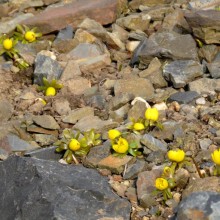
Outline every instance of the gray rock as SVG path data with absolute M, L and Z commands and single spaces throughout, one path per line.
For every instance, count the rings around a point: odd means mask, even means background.
M 69 113 L 68 115 L 63 117 L 62 120 L 63 122 L 67 123 L 74 124 L 81 119 L 88 116 L 94 116 L 94 109 L 90 107 L 82 107 L 84 108 L 75 109 L 70 112 Z
M 56 140 L 57 142 L 57 138 L 53 135 L 49 134 L 34 134 L 33 136 L 35 141 L 38 143 L 39 143 L 40 146 L 45 146 L 45 145 L 47 146 L 53 144 Z
M 188 170 L 181 168 L 177 170 L 175 174 L 175 178 L 176 186 L 180 188 L 180 189 L 184 189 L 186 186 L 190 177 L 190 175 L 188 171 Z
M 70 104 L 71 103 L 67 102 L 69 101 L 63 98 L 59 99 L 54 100 L 54 102 L 52 104 L 54 110 L 60 115 L 66 115 L 71 111 Z
M 54 42 L 62 40 L 72 39 L 73 37 L 73 27 L 69 25 L 67 27 L 59 31 L 59 32 Z
M 209 146 L 213 143 L 212 142 L 209 138 L 206 138 L 199 140 L 199 144 L 201 149 L 204 150 L 208 150 Z
M 201 79 L 200 79 L 193 81 L 189 83 L 189 90 L 191 91 L 195 91 L 200 94 L 207 93 L 205 94 L 210 93 L 211 93 L 220 88 L 220 79 L 215 79 L 203 78 Z
M 216 5 L 217 7 L 219 4 L 219 0 L 193 0 L 189 2 L 189 8 L 192 9 L 196 10 L 203 9 L 203 10 L 210 9 L 214 9 Z
M 82 166 L 69 166 L 60 164 L 54 161 L 49 161 L 32 158 L 22 158 L 13 156 L 0 164 L 0 173 L 1 177 L 0 181 L 1 187 L 1 198 L 0 207 L 1 211 L 0 216 L 1 219 L 27 219 L 38 220 L 67 219 L 65 220 L 76 219 L 83 219 L 94 220 L 111 217 L 119 219 L 129 219 L 130 213 L 130 205 L 128 201 L 119 197 L 113 193 L 108 184 L 108 180 L 100 175 L 97 171 L 85 168 Z M 9 209 L 8 204 L 11 204 Z
M 193 31 L 194 36 L 197 38 L 201 39 L 203 41 L 207 44 L 219 44 L 220 42 L 220 14 L 218 10 L 197 10 L 199 11 L 194 11 L 186 13 L 185 17 L 188 23 L 191 27 Z
M 51 130 L 59 129 L 60 127 L 59 125 L 53 117 L 49 115 L 39 115 L 37 116 L 33 116 L 32 118 L 35 123 L 40 126 L 47 129 L 53 129 Z
M 117 80 L 114 86 L 114 90 L 115 96 L 118 96 L 122 94 L 131 94 L 136 97 L 137 96 L 139 96 L 143 98 L 148 100 L 154 93 L 154 89 L 150 81 L 146 79 L 140 78 L 132 78 L 130 79 L 123 79 Z
M 90 106 L 96 109 L 104 109 L 106 105 L 106 101 L 104 96 L 100 94 L 97 94 L 88 98 L 86 98 L 86 103 Z
M 205 105 L 206 103 L 206 99 L 203 97 L 199 97 L 201 98 L 196 99 L 196 104 L 199 105 Z
M 188 35 L 183 35 L 173 32 L 159 32 L 161 33 L 156 33 L 150 36 L 149 39 L 145 39 L 142 43 L 140 43 L 138 47 L 141 49 L 137 50 L 136 49 L 136 54 L 134 54 L 134 56 L 138 56 L 141 62 L 145 64 L 149 64 L 151 60 L 155 57 L 162 58 L 169 58 L 173 60 L 198 60 L 197 50 L 195 41 L 194 40 L 191 35 L 187 34 Z
M 213 62 L 207 64 L 207 67 L 209 71 L 211 76 L 213 77 L 211 78 L 220 78 L 220 52 L 215 59 L 214 58 Z
M 109 117 L 115 121 L 118 122 L 122 122 L 126 119 L 127 119 L 128 112 L 130 108 L 130 106 L 131 105 L 127 104 L 118 109 L 114 111 L 110 111 L 109 113 Z
M 21 23 L 21 22 L 34 16 L 34 15 L 30 13 L 22 14 L 21 12 L 21 14 L 17 16 L 12 19 L 7 20 L 9 21 L 4 21 L 0 22 L 0 34 L 7 34 L 14 30 L 16 27 L 16 25 Z
M 199 54 L 202 58 L 203 58 L 209 63 L 211 63 L 214 59 L 216 55 L 218 52 L 218 47 L 215 45 L 203 45 L 201 49 L 200 47 Z
M 140 117 L 144 118 L 145 117 L 146 105 L 144 102 L 138 101 L 130 108 L 130 109 L 128 113 L 128 119 L 132 118 L 136 120 L 140 118 Z
M 146 161 L 157 165 L 158 164 L 160 164 L 164 162 L 166 154 L 166 152 L 160 151 L 155 151 L 151 152 L 147 155 L 146 160 Z
M 150 149 L 152 151 L 167 151 L 167 144 L 163 142 L 158 139 L 157 139 L 152 136 L 148 134 L 144 134 L 142 138 L 141 139 L 141 143 L 147 147 L 144 148 Z
M 197 92 L 193 91 L 188 91 L 184 92 L 178 92 L 174 94 L 171 95 L 168 99 L 169 102 L 177 101 L 178 103 L 183 104 L 187 104 L 198 98 L 200 96 Z
M 204 220 L 208 219 L 212 220 L 216 220 L 220 218 L 220 212 L 218 206 L 219 208 L 220 202 L 220 194 L 215 192 L 212 192 L 204 191 L 202 192 L 194 193 L 189 196 L 183 200 L 181 202 L 178 206 L 175 211 L 175 215 L 170 219 L 173 220 L 178 220 L 195 219 L 195 215 L 198 220 Z
M 191 60 L 177 60 L 179 61 L 174 61 L 166 65 L 165 66 L 163 70 L 163 74 L 166 80 L 172 82 L 174 87 L 176 88 L 180 88 L 183 87 L 189 82 L 198 77 L 203 75 L 203 69 L 202 65 L 198 62 Z
M 28 151 L 24 154 L 24 156 L 29 157 L 30 157 L 46 160 L 51 160 L 58 161 L 60 158 L 61 160 L 62 154 L 58 153 L 56 153 L 56 150 L 57 146 L 51 146 L 49 147 L 44 148 Z
M 135 163 L 127 166 L 127 168 L 125 170 L 123 177 L 123 179 L 133 179 L 137 178 L 138 174 L 141 172 L 145 171 L 146 169 L 146 162 L 143 160 L 137 159 Z
M 1 100 L 0 101 L 0 122 L 7 121 L 10 119 L 13 113 L 13 109 L 14 110 L 12 105 L 5 99 Z
M 35 60 L 34 79 L 34 83 L 39 85 L 43 85 L 43 84 L 42 80 L 44 76 L 46 78 L 50 81 L 53 79 L 59 79 L 62 73 L 63 69 L 58 62 L 50 57 L 45 55 L 43 51 L 39 53 L 38 53 L 36 58 Z

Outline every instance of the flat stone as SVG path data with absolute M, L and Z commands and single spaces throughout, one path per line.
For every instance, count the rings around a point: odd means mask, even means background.
M 153 136 L 148 134 L 144 134 L 142 138 L 141 139 L 141 143 L 145 145 L 147 149 L 150 149 L 152 151 L 167 151 L 167 144 L 163 142 L 158 139 L 154 138 Z
M 141 97 L 147 100 L 154 94 L 154 89 L 150 81 L 146 79 L 140 78 L 133 78 L 129 79 L 123 79 L 117 80 L 114 86 L 114 90 L 115 96 L 119 96 L 121 94 L 131 94 L 136 97 L 137 96 Z
M 84 108 L 75 109 L 70 112 L 69 113 L 68 115 L 63 117 L 62 120 L 63 122 L 67 123 L 74 124 L 81 119 L 88 116 L 94 116 L 94 109 L 90 107 L 82 107 Z
M 204 45 L 202 46 L 204 47 L 200 48 L 199 53 L 199 55 L 205 59 L 208 63 L 211 63 L 213 61 L 216 56 L 218 52 L 218 49 L 216 45 Z
M 63 69 L 59 63 L 55 60 L 51 58 L 52 57 L 46 55 L 44 51 L 41 51 L 41 52 L 37 54 L 35 61 L 34 78 L 34 83 L 39 85 L 43 85 L 43 80 L 42 82 L 43 77 L 47 78 L 48 81 L 50 81 L 54 79 L 59 79 L 62 73 Z
M 105 121 L 100 119 L 99 117 L 95 116 L 87 116 L 78 121 L 74 126 L 74 128 L 79 129 L 81 131 L 87 131 L 93 129 L 94 129 L 98 132 L 103 132 L 116 127 L 118 126 L 118 123 L 110 120 Z
M 14 111 L 12 104 L 11 106 L 10 102 L 5 99 L 1 99 L 3 100 L 0 100 L 0 122 L 7 121 L 10 119 L 13 113 L 13 109 Z
M 118 109 L 114 111 L 110 111 L 109 113 L 109 117 L 115 121 L 120 123 L 127 119 L 128 112 L 130 108 L 130 105 L 129 104 L 125 104 L 125 105 Z
M 220 79 L 212 79 L 206 78 L 202 78 L 197 80 L 196 80 L 189 83 L 189 90 L 191 91 L 195 91 L 200 94 L 209 93 L 211 93 L 220 88 Z
M 33 137 L 36 142 L 40 144 L 39 145 L 43 146 L 47 145 L 46 146 L 53 144 L 56 140 L 57 142 L 57 137 L 53 135 L 43 134 L 33 134 Z
M 207 64 L 207 67 L 209 71 L 211 76 L 216 79 L 216 78 L 220 78 L 220 72 L 219 74 L 220 70 L 220 52 L 213 61 L 213 62 Z
M 52 130 L 44 129 L 44 128 L 33 125 L 31 125 L 27 127 L 27 131 L 33 133 L 48 134 L 53 135 L 57 137 L 58 137 L 58 131 L 56 130 Z
M 110 154 L 111 147 L 111 143 L 108 141 L 107 141 L 102 144 L 103 145 L 97 146 L 96 146 L 92 148 L 91 149 L 83 162 L 83 165 L 90 168 L 97 168 L 100 161 L 105 158 L 109 156 Z
M 171 95 L 168 99 L 169 102 L 171 102 L 175 101 L 181 104 L 187 104 L 191 102 L 201 96 L 198 93 L 194 91 L 187 91 L 185 92 L 178 92 Z
M 201 10 L 213 9 L 217 6 L 219 5 L 219 0 L 193 0 L 189 2 L 189 8 L 192 9 L 198 10 L 203 9 Z
M 202 65 L 198 62 L 191 60 L 177 60 L 179 61 L 174 61 L 166 65 L 165 66 L 163 69 L 163 74 L 165 78 L 167 81 L 171 81 L 173 84 L 174 88 L 179 88 L 183 87 L 189 82 L 190 82 L 195 79 L 195 78 L 203 75 L 203 69 Z
M 25 20 L 28 19 L 32 18 L 34 15 L 30 13 L 25 13 L 27 14 L 21 14 L 12 19 L 11 19 L 8 21 L 0 22 L 0 34 L 5 34 L 3 33 L 7 34 L 14 30 L 15 29 L 17 24 L 19 24 Z
M 211 219 L 219 219 L 220 217 L 220 213 L 218 208 L 220 204 L 220 197 L 219 193 L 215 192 L 212 192 L 205 191 L 201 192 L 193 193 L 183 200 L 180 203 L 175 210 L 174 216 L 170 219 L 174 220 L 196 219 L 195 218 L 202 220 Z
M 45 219 L 74 219 L 88 219 L 92 220 L 113 218 L 118 219 L 129 219 L 130 215 L 131 207 L 130 203 L 125 199 L 123 199 L 114 194 L 109 186 L 107 178 L 103 177 L 95 170 L 86 168 L 82 166 L 69 166 L 61 164 L 55 161 L 51 161 L 32 158 L 16 157 L 14 156 L 5 161 L 0 164 L 0 183 L 1 187 L 0 191 L 1 195 L 0 208 L 2 210 L 0 215 L 2 219 L 30 219 L 34 220 Z M 86 212 L 82 208 L 82 204 L 86 208 Z M 7 204 L 11 204 L 10 208 Z
M 188 34 L 184 35 L 179 34 L 175 32 L 169 31 L 171 32 L 160 32 L 153 34 L 149 37 L 149 39 L 146 38 L 145 40 L 141 42 L 135 51 L 133 57 L 135 56 L 139 58 L 140 62 L 145 64 L 148 65 L 152 59 L 156 57 L 161 58 L 168 58 L 174 60 L 198 60 L 197 49 L 196 44 L 194 40 L 191 35 Z
M 144 102 L 138 101 L 130 108 L 130 109 L 128 113 L 128 119 L 134 118 L 133 119 L 137 120 L 141 117 L 143 118 L 145 117 L 146 105 Z
M 73 27 L 72 27 L 68 25 L 68 26 L 61 30 L 59 32 L 54 42 L 61 40 L 65 40 L 72 39 L 73 37 L 73 31 L 74 33 Z
M 40 126 L 44 128 L 53 130 L 61 128 L 60 127 L 59 125 L 56 121 L 52 116 L 48 115 L 39 115 L 37 116 L 33 116 L 32 118 L 35 123 Z
M 220 42 L 220 15 L 218 10 L 200 10 L 196 11 L 185 13 L 185 17 L 188 23 L 192 29 L 193 30 L 193 34 L 196 38 L 200 39 L 206 43 L 207 44 L 219 44 Z
M 98 168 L 103 169 L 108 169 L 113 173 L 117 174 L 121 174 L 124 170 L 126 164 L 130 164 L 134 162 L 135 158 L 131 156 L 127 156 L 127 155 L 122 158 L 113 156 L 114 155 L 109 155 L 109 156 L 101 160 L 98 164 Z
M 57 146 L 51 146 L 49 147 L 44 148 L 28 151 L 24 154 L 24 156 L 29 157 L 37 158 L 38 159 L 49 160 L 58 161 L 60 158 L 61 160 L 62 154 L 58 153 L 56 153 L 56 150 Z
M 68 24 L 75 28 L 86 16 L 97 21 L 104 25 L 109 24 L 116 20 L 117 12 L 119 12 L 121 8 L 117 8 L 118 4 L 118 0 L 96 0 L 92 1 L 88 0 L 82 0 L 80 1 L 75 1 L 66 5 L 49 9 L 38 14 L 33 17 L 26 20 L 23 23 L 31 27 L 38 27 L 43 34 L 47 34 L 65 28 Z
M 154 170 L 150 171 L 145 171 L 138 174 L 138 177 L 136 185 L 137 187 L 137 194 L 140 205 L 145 208 L 148 208 L 157 204 L 155 195 L 153 195 L 153 191 L 155 190 L 155 182 L 156 178 L 160 177 L 162 171 L 160 170 Z
M 168 0 L 169 1 L 162 0 L 132 0 L 129 4 L 129 6 L 133 9 L 138 9 L 140 5 L 144 6 L 148 6 L 150 7 L 160 5 L 165 5 L 170 3 L 172 1 Z
M 61 99 L 57 99 L 53 101 L 52 105 L 54 109 L 58 114 L 63 116 L 64 115 L 68 115 L 71 110 L 70 105 L 70 103 L 62 97 Z

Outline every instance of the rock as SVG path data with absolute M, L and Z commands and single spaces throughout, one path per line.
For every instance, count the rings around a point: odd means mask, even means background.
M 30 219 L 34 220 L 41 219 L 54 219 L 58 218 L 65 219 L 72 219 L 73 217 L 77 219 L 89 219 L 93 220 L 111 217 L 119 219 L 129 219 L 131 206 L 128 201 L 117 196 L 113 193 L 109 187 L 107 179 L 101 176 L 97 171 L 79 166 L 69 166 L 60 164 L 54 161 L 49 161 L 32 158 L 12 157 L 0 164 L 0 170 L 1 178 L 0 182 L 1 186 L 1 196 L 0 208 L 2 211 L 0 215 L 1 219 Z M 87 211 L 80 211 L 82 206 L 87 207 Z M 9 209 L 7 204 L 12 204 Z M 90 181 L 93 179 L 97 181 Z
M 200 96 L 197 92 L 193 91 L 188 91 L 184 92 L 178 92 L 174 94 L 171 95 L 168 99 L 169 102 L 171 102 L 175 101 L 181 104 L 187 104 L 191 102 Z
M 73 79 L 82 75 L 81 71 L 79 67 L 79 64 L 74 60 L 69 60 L 66 65 L 64 69 L 60 79 L 63 81 L 68 81 L 69 79 Z
M 129 41 L 128 43 L 127 41 L 126 48 L 129 52 L 134 52 L 134 51 L 138 46 L 140 43 L 140 41 Z
M 150 7 L 154 6 L 168 4 L 172 2 L 169 0 L 132 0 L 129 4 L 129 6 L 133 9 L 138 9 L 140 5 L 144 6 L 148 6 Z
M 13 152 L 23 152 L 36 149 L 39 148 L 38 146 L 31 144 L 26 141 L 23 140 L 17 136 L 13 134 L 9 134 L 0 140 L 0 149 L 1 149 L 6 152 L 7 152 L 8 155 L 7 156 Z
M 86 103 L 90 106 L 96 109 L 104 109 L 106 105 L 106 100 L 104 96 L 100 94 L 98 94 L 93 96 L 92 96 L 86 99 Z M 85 93 L 84 94 L 85 96 Z
M 65 85 L 68 91 L 68 93 L 72 94 L 73 95 L 80 95 L 84 94 L 84 90 L 85 91 L 90 88 L 91 88 L 91 84 L 89 80 L 85 78 L 81 77 L 76 77 L 78 78 L 70 79 L 69 80 L 65 82 Z
M 154 57 L 163 58 L 168 58 L 174 60 L 198 60 L 197 50 L 195 41 L 194 40 L 191 35 L 188 34 L 184 35 L 179 34 L 175 32 L 169 31 L 171 32 L 160 32 L 153 34 L 147 39 L 140 43 L 138 47 L 133 56 L 139 57 L 140 62 L 146 64 L 147 66 Z
M 141 137 L 141 142 L 145 147 L 146 145 L 147 150 L 154 151 L 167 151 L 167 145 L 168 144 L 164 143 L 158 139 L 154 138 L 153 136 L 148 134 L 144 134 L 142 138 Z M 145 149 L 144 150 L 145 152 Z
M 85 117 L 92 116 L 94 116 L 94 109 L 90 107 L 82 107 L 84 108 L 75 109 L 70 112 L 69 113 L 68 115 L 62 118 L 62 121 L 65 123 L 75 124 L 76 122 Z
M 185 169 L 181 168 L 177 170 L 175 174 L 175 178 L 176 186 L 180 188 L 180 189 L 184 189 L 186 186 L 190 177 L 190 176 L 189 172 Z
M 70 105 L 70 104 L 66 99 L 62 98 L 63 99 L 58 99 L 54 100 L 54 102 L 52 104 L 53 109 L 60 115 L 62 116 L 63 115 L 68 115 L 68 112 L 69 114 L 71 110 Z
M 152 85 L 149 80 L 140 78 L 132 78 L 130 79 L 123 79 L 117 80 L 114 86 L 114 90 L 115 96 L 119 96 L 121 94 L 131 94 L 136 97 L 137 96 L 139 96 L 147 100 L 153 95 L 154 91 L 154 89 Z
M 195 192 L 200 192 L 207 191 L 218 192 L 219 194 L 218 188 L 220 181 L 218 177 L 216 177 L 212 176 L 212 177 L 201 178 L 197 178 L 191 179 L 185 190 L 183 192 L 182 197 L 184 198 Z
M 200 47 L 199 54 L 199 55 L 203 58 L 209 63 L 211 63 L 214 59 L 218 52 L 218 49 L 216 45 L 203 45 L 201 49 Z
M 125 29 L 137 31 L 136 30 L 146 31 L 148 28 L 151 18 L 150 16 L 146 14 L 139 13 L 137 14 L 132 14 L 125 17 L 120 18 L 116 20 L 116 24 L 117 24 Z
M 165 66 L 163 69 L 163 74 L 165 78 L 167 81 L 171 81 L 173 84 L 174 88 L 179 88 L 183 87 L 189 82 L 190 82 L 195 79 L 195 78 L 203 75 L 203 70 L 202 65 L 198 62 L 191 60 L 177 60 L 179 61 L 174 61 L 166 65 Z
M 120 123 L 127 119 L 128 112 L 130 108 L 130 106 L 131 105 L 127 104 L 118 109 L 114 111 L 110 111 L 109 113 L 109 117 L 115 121 Z
M 21 14 L 15 17 L 14 18 L 7 21 L 4 21 L 0 22 L 0 34 L 8 34 L 13 31 L 16 27 L 17 24 L 19 24 L 25 20 L 28 19 L 28 20 L 33 17 L 33 14 L 29 13 L 23 14 L 21 12 Z
M 108 169 L 113 173 L 117 174 L 121 174 L 123 172 L 126 165 L 127 164 L 132 164 L 135 160 L 135 158 L 131 156 L 127 156 L 127 155 L 122 158 L 113 156 L 114 155 L 109 155 L 109 156 L 101 160 L 98 164 L 98 168 L 103 169 Z
M 116 110 L 120 108 L 132 100 L 135 97 L 131 94 L 125 93 L 126 94 L 121 93 L 123 94 L 119 94 L 119 95 L 112 98 L 109 103 L 109 109 L 114 111 L 115 110 Z
M 147 78 L 153 84 L 155 88 L 159 88 L 166 87 L 168 85 L 162 74 L 162 65 L 158 58 L 154 58 L 150 63 L 147 69 L 144 70 L 139 73 L 139 76 L 143 78 Z
M 29 157 L 31 157 L 44 160 L 51 160 L 58 161 L 60 158 L 61 160 L 62 154 L 56 153 L 56 151 L 55 151 L 57 147 L 58 146 L 50 146 L 52 147 L 48 147 L 35 150 L 32 150 L 25 153 L 24 156 Z
M 110 154 L 111 145 L 109 141 L 105 141 L 101 146 L 96 146 L 92 148 L 91 149 L 83 162 L 83 165 L 90 168 L 97 168 L 100 161 L 105 158 L 109 156 Z
M 59 79 L 62 73 L 63 69 L 58 62 L 47 55 L 46 51 L 41 51 L 41 52 L 37 54 L 37 56 L 35 60 L 34 79 L 34 83 L 39 85 L 43 85 L 42 79 L 44 78 L 42 77 L 48 78 L 46 79 L 50 81 L 53 79 Z
M 91 2 L 90 0 L 82 0 L 80 1 L 75 1 L 66 5 L 49 9 L 45 11 L 40 13 L 34 17 L 30 19 L 25 20 L 24 23 L 28 26 L 34 27 L 38 27 L 43 34 L 47 34 L 65 28 L 68 24 L 75 28 L 86 16 L 97 21 L 104 25 L 112 23 L 116 19 L 117 13 L 121 9 L 116 7 L 118 6 L 118 0 L 95 0 Z
M 189 2 L 189 9 L 193 9 L 197 10 L 201 9 L 205 10 L 209 9 L 213 9 L 219 4 L 219 0 L 204 0 L 206 1 L 200 0 L 193 0 Z
M 61 40 L 65 40 L 72 39 L 73 37 L 73 32 L 74 32 L 73 28 L 69 25 L 68 26 L 61 30 L 59 32 L 54 42 Z
M 139 173 L 145 171 L 146 169 L 146 162 L 143 160 L 137 159 L 135 163 L 128 165 L 123 175 L 123 179 L 136 179 Z
M 189 90 L 191 91 L 195 91 L 200 94 L 206 93 L 207 94 L 211 93 L 219 88 L 220 88 L 220 79 L 215 79 L 203 78 L 201 79 L 200 79 L 193 81 L 189 83 Z
M 93 129 L 94 129 L 98 132 L 101 132 L 106 131 L 110 129 L 114 128 L 118 126 L 118 123 L 110 120 L 104 121 L 99 118 L 100 117 L 94 116 L 87 116 L 78 121 L 74 126 L 75 129 L 79 129 L 81 131 L 87 131 Z
M 189 196 L 183 200 L 181 202 L 178 206 L 175 211 L 175 215 L 170 219 L 173 220 L 177 220 L 194 219 L 196 218 L 201 220 L 212 219 L 219 219 L 220 217 L 220 213 L 218 208 L 219 204 L 220 197 L 219 193 L 206 191 L 202 192 L 194 193 Z
M 35 141 L 38 143 L 39 143 L 39 145 L 43 146 L 47 145 L 46 146 L 53 144 L 56 140 L 57 142 L 57 138 L 53 135 L 43 134 L 34 134 L 33 136 Z
M 144 118 L 145 117 L 146 105 L 144 102 L 138 101 L 130 108 L 130 109 L 128 113 L 128 117 L 129 119 L 132 118 L 136 120 L 140 118 L 140 117 Z
M 151 152 L 145 157 L 147 162 L 152 163 L 156 165 L 159 164 L 159 165 L 163 163 L 165 159 L 166 153 L 162 151 L 153 151 Z
M 209 71 L 211 76 L 213 77 L 211 78 L 220 78 L 220 72 L 219 74 L 220 68 L 220 52 L 215 59 L 214 58 L 213 62 L 207 64 L 207 67 Z
M 206 103 L 206 101 L 204 97 L 203 97 L 196 99 L 196 104 L 199 105 L 205 105 Z
M 53 130 L 58 129 L 60 128 L 59 124 L 56 121 L 52 116 L 48 115 L 40 115 L 38 116 L 33 116 L 32 118 L 35 123 L 40 126 L 44 128 Z
M 0 100 L 0 122 L 2 123 L 4 121 L 8 121 L 11 117 L 13 113 L 13 109 L 14 110 L 12 105 L 11 104 L 10 102 L 5 99 L 1 99 L 3 100 Z
M 210 145 L 212 144 L 212 142 L 209 138 L 206 138 L 199 140 L 199 144 L 201 149 L 204 150 L 208 150 Z
M 145 171 L 138 174 L 138 177 L 136 185 L 137 187 L 137 195 L 141 206 L 145 208 L 148 208 L 154 205 L 156 205 L 156 197 L 157 196 L 153 195 L 153 191 L 156 189 L 155 186 L 155 182 L 156 178 L 160 177 L 162 171 L 160 170 L 153 170 L 151 171 Z
M 65 40 L 58 40 L 53 42 L 52 44 L 52 48 L 56 51 L 60 53 L 61 53 L 60 57 L 61 55 L 61 58 L 64 53 L 65 55 L 75 48 L 79 43 L 77 40 L 73 39 L 67 39 Z
M 220 42 L 220 30 L 219 26 L 220 22 L 220 15 L 218 10 L 199 10 L 197 11 L 185 13 L 185 17 L 188 23 L 191 27 L 193 31 L 194 36 L 199 39 L 203 41 L 207 44 L 219 44 Z
M 52 130 L 44 129 L 44 128 L 33 125 L 29 125 L 27 128 L 27 131 L 31 133 L 35 133 L 46 134 L 52 135 L 56 137 L 58 137 L 58 131 L 56 130 Z
M 86 18 L 79 26 L 79 27 L 76 31 L 74 38 L 75 39 L 80 43 L 88 43 L 92 44 L 96 42 L 97 42 L 97 38 L 92 34 L 89 33 L 90 28 L 89 27 L 88 29 L 86 24 L 85 26 L 86 26 L 85 28 L 86 30 L 82 30 L 84 29 L 84 26 L 82 28 L 82 24 L 83 26 L 85 22 L 89 20 L 90 21 L 96 23 L 93 25 L 96 25 L 101 28 L 101 30 L 105 31 L 105 30 L 100 23 L 96 22 L 95 21 L 88 18 Z M 94 29 L 94 28 L 95 27 L 91 28 Z M 87 29 L 89 30 L 87 31 L 86 31 Z
M 125 194 L 129 201 L 133 204 L 137 204 L 138 202 L 136 190 L 137 189 L 133 187 L 129 187 L 126 192 Z

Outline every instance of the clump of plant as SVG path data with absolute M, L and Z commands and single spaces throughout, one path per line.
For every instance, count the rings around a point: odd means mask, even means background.
M 17 44 L 18 40 L 13 38 L 14 37 L 10 38 L 8 36 L 4 35 L 2 36 L 0 36 L 0 55 L 5 55 L 7 59 L 8 58 L 11 59 L 15 64 L 16 65 L 21 69 L 27 68 L 29 65 L 24 59 L 23 60 L 19 54 L 18 50 L 15 49 L 15 45 Z
M 80 131 L 68 129 L 64 129 L 62 134 L 62 138 L 54 143 L 55 146 L 59 146 L 56 148 L 56 152 L 60 152 L 65 151 L 63 158 L 64 161 L 69 164 L 73 162 L 73 161 L 77 164 L 79 163 L 76 157 L 82 157 L 87 155 L 92 147 L 96 146 L 101 144 L 100 135 L 101 134 L 95 133 L 94 129 L 91 129 L 90 131 L 82 133 Z
M 15 32 L 14 33 L 15 38 L 20 41 L 24 44 L 26 44 L 31 43 L 36 41 L 37 39 L 38 38 L 42 36 L 42 33 L 38 32 L 37 33 L 37 28 L 35 27 L 31 29 L 25 25 L 20 25 L 18 24 L 16 28 L 17 31 Z
M 114 156 L 118 156 L 122 157 L 128 154 L 132 155 L 133 156 L 139 156 L 142 154 L 139 150 L 136 142 L 133 142 L 135 141 L 129 143 L 126 138 L 126 134 L 122 134 L 121 132 L 116 129 L 112 129 L 108 131 L 108 136 L 111 141 L 112 148 L 114 152 L 113 154 Z
M 50 83 L 44 76 L 43 79 L 43 84 L 44 84 L 43 86 L 39 86 L 38 89 L 39 91 L 43 91 L 46 97 L 47 96 L 55 96 L 57 92 L 57 90 L 61 89 L 63 86 L 63 85 L 58 83 L 56 79 L 53 79 Z

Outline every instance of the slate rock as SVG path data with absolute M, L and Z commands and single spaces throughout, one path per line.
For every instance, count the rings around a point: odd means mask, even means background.
M 118 6 L 118 0 L 92 0 L 94 1 L 86 0 L 81 0 L 79 1 L 75 1 L 65 5 L 51 8 L 40 13 L 36 15 L 31 19 L 24 20 L 24 24 L 31 27 L 37 27 L 43 34 L 47 34 L 64 28 L 68 25 L 71 25 L 73 27 L 77 27 L 78 23 L 79 25 L 86 16 L 97 21 L 104 25 L 109 24 L 116 20 L 117 13 L 120 12 L 120 8 L 116 6 Z
M 117 80 L 114 86 L 114 90 L 115 96 L 118 96 L 122 94 L 131 94 L 136 97 L 137 96 L 141 97 L 147 100 L 154 94 L 154 89 L 150 81 L 146 79 L 140 78 L 133 78 L 129 79 L 123 79 Z
M 171 81 L 173 84 L 174 88 L 179 88 L 183 87 L 189 82 L 190 82 L 195 79 L 195 78 L 203 75 L 203 69 L 202 65 L 198 62 L 191 60 L 177 60 L 179 61 L 174 61 L 166 65 L 165 66 L 163 69 L 163 74 L 165 78 L 167 81 Z
M 203 58 L 209 63 L 211 63 L 214 59 L 218 52 L 218 47 L 215 45 L 204 45 L 202 46 L 204 47 L 200 48 L 199 53 L 199 55 Z
M 1 99 L 3 100 L 0 100 L 0 122 L 7 121 L 10 119 L 13 113 L 13 109 L 14 110 L 12 105 L 5 99 Z
M 57 141 L 57 137 L 53 135 L 49 134 L 34 134 L 33 137 L 36 142 L 40 144 L 39 145 L 43 146 L 47 145 L 51 145 L 52 144 L 56 141 Z
M 130 108 L 130 109 L 128 113 L 128 118 L 131 119 L 129 118 L 134 118 L 136 120 L 140 118 L 140 117 L 144 118 L 145 117 L 146 105 L 144 102 L 138 101 Z
M 74 35 L 73 34 L 73 26 L 72 28 L 69 24 L 67 27 L 59 31 L 59 32 L 54 42 L 61 40 L 63 40 L 72 39 Z
M 152 59 L 156 57 L 159 58 L 168 58 L 174 60 L 198 60 L 197 49 L 196 44 L 194 40 L 191 35 L 188 34 L 184 35 L 179 34 L 175 32 L 169 31 L 171 32 L 160 32 L 153 34 L 147 39 L 147 38 L 142 42 L 139 45 L 133 56 L 139 57 L 140 62 L 148 65 Z
M 218 10 L 199 10 L 195 11 L 192 11 L 185 14 L 185 17 L 188 23 L 192 29 L 193 30 L 193 34 L 196 38 L 200 39 L 206 43 L 207 44 L 219 44 L 220 42 L 220 14 Z
M 213 62 L 207 64 L 207 67 L 209 71 L 212 78 L 220 78 L 220 52 L 213 61 Z
M 190 220 L 194 219 L 205 220 L 209 219 L 212 220 L 216 220 L 220 218 L 220 212 L 218 206 L 219 208 L 220 202 L 220 194 L 215 192 L 204 191 L 202 192 L 192 193 L 192 194 L 183 200 L 182 200 L 178 206 L 175 210 L 175 215 L 170 219 L 173 220 L 181 220 L 190 219 Z
M 33 116 L 32 118 L 35 123 L 40 126 L 47 129 L 53 129 L 51 130 L 59 129 L 60 127 L 59 125 L 53 117 L 49 115 L 36 115 L 38 116 Z
M 185 92 L 178 92 L 174 94 L 171 95 L 168 99 L 169 102 L 171 102 L 175 101 L 181 104 L 187 104 L 198 98 L 201 95 L 194 91 L 187 91 Z
M 54 161 L 49 161 L 33 158 L 23 158 L 14 156 L 5 161 L 0 164 L 0 173 L 1 177 L 0 181 L 1 187 L 1 198 L 0 207 L 1 211 L 0 216 L 1 219 L 30 219 L 34 220 L 71 219 L 83 219 L 94 220 L 111 217 L 119 219 L 120 218 L 129 219 L 131 206 L 128 201 L 119 197 L 113 193 L 108 184 L 108 180 L 100 175 L 96 170 L 89 169 L 82 166 L 74 166 L 64 165 Z
M 220 79 L 201 78 L 201 79 L 196 80 L 189 83 L 189 90 L 191 91 L 195 91 L 200 94 L 207 94 L 211 93 L 220 88 Z
M 43 51 L 39 53 L 38 53 L 35 60 L 34 79 L 34 83 L 39 85 L 43 85 L 42 79 L 44 78 L 42 77 L 48 78 L 46 79 L 50 81 L 53 79 L 59 79 L 62 73 L 63 69 L 59 63 L 55 60 L 48 56 L 47 57 Z

